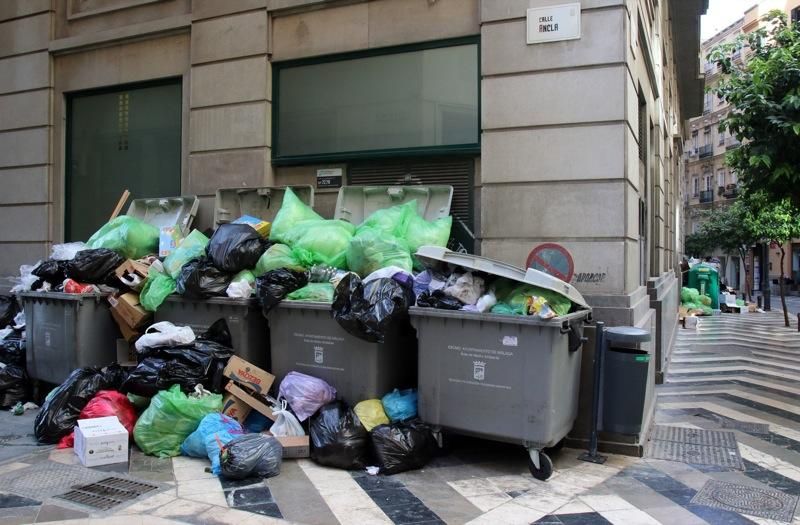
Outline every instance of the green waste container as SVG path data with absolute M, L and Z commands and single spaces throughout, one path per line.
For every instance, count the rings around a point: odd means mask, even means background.
M 695 266 L 689 270 L 689 274 L 688 287 L 698 289 L 701 295 L 708 295 L 711 299 L 711 309 L 719 309 L 719 296 L 720 292 L 719 277 L 717 270 L 712 266 L 702 263 Z

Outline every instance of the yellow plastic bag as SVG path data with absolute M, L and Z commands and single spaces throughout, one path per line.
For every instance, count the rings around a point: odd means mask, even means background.
M 389 419 L 384 410 L 383 405 L 380 399 L 371 399 L 360 402 L 354 406 L 354 411 L 367 431 L 371 431 L 375 427 L 384 424 L 388 424 L 390 423 Z

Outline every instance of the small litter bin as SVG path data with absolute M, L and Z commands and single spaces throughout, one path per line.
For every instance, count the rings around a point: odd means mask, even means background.
M 27 369 L 30 376 L 35 379 L 57 384 L 61 384 L 75 368 L 90 366 L 104 366 L 116 362 L 116 341 L 119 336 L 117 327 L 111 316 L 107 300 L 108 294 L 72 294 L 53 292 L 25 292 L 20 294 L 25 312 L 27 338 Z
M 225 318 L 231 333 L 233 349 L 236 355 L 261 368 L 270 369 L 269 329 L 267 321 L 262 315 L 260 306 L 255 298 L 232 298 L 224 297 L 196 300 L 173 295 L 165 300 L 155 313 L 155 321 L 168 321 L 178 325 L 188 325 L 199 335 L 220 318 Z M 231 222 L 244 215 L 249 215 L 269 222 L 273 221 L 281 206 L 286 187 L 252 187 L 248 188 L 227 188 L 217 189 L 214 214 L 216 227 Z M 314 189 L 310 186 L 290 186 L 301 201 L 312 207 L 314 202 Z
M 343 400 L 352 405 L 363 400 L 381 397 L 394 389 L 415 386 L 417 360 L 416 337 L 411 327 L 394 327 L 395 332 L 386 335 L 384 343 L 367 342 L 349 334 L 331 317 L 331 305 L 326 303 L 283 301 L 269 313 L 272 371 L 278 383 L 292 370 L 322 378 L 335 387 Z M 334 217 L 358 225 L 374 211 L 416 200 L 418 213 L 429 221 L 449 215 L 453 190 L 451 186 L 345 186 L 340 189 Z
M 548 320 L 522 316 L 486 314 L 415 307 L 410 309 L 411 321 L 417 332 L 419 349 L 418 398 L 420 418 L 435 427 L 477 437 L 523 445 L 530 451 L 529 467 L 534 478 L 545 480 L 552 474 L 552 463 L 542 449 L 554 446 L 569 433 L 577 416 L 583 327 L 591 312 L 579 292 L 567 283 L 532 269 L 525 270 L 482 257 L 452 252 L 443 248 L 423 247 L 416 254 L 427 261 L 438 261 L 467 270 L 487 273 L 554 291 L 568 297 L 579 309 L 563 316 Z
M 650 354 L 645 350 L 610 346 L 606 350 L 603 363 L 601 429 L 607 432 L 626 434 L 638 434 L 641 430 L 643 412 L 647 387 L 648 370 L 650 365 Z

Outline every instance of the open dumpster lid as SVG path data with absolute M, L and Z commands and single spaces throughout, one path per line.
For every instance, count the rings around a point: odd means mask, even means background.
M 244 215 L 249 215 L 269 222 L 273 221 L 281 207 L 286 189 L 290 187 L 297 197 L 304 203 L 312 207 L 314 203 L 314 188 L 309 185 L 301 185 L 297 186 L 255 187 L 222 188 L 217 190 L 215 199 L 214 222 L 215 227 L 225 223 L 229 223 Z
M 188 233 L 191 227 L 199 206 L 199 198 L 193 195 L 185 196 L 150 198 L 135 199 L 131 202 L 126 215 L 135 217 L 157 228 L 178 226 L 184 235 Z
M 417 211 L 422 217 L 429 221 L 444 217 L 449 215 L 453 192 L 453 187 L 448 185 L 435 185 L 431 186 L 419 185 L 404 186 L 394 185 L 387 186 L 343 186 L 339 191 L 334 215 L 334 219 L 341 219 L 358 226 L 371 214 L 375 211 L 406 203 L 413 200 L 417 200 Z
M 580 293 L 572 285 L 546 273 L 530 268 L 526 270 L 495 260 L 484 257 L 469 254 L 454 252 L 445 248 L 433 246 L 423 246 L 418 249 L 416 256 L 422 260 L 437 261 L 459 266 L 463 268 L 487 273 L 546 289 L 563 295 L 579 306 L 587 309 L 591 308 Z

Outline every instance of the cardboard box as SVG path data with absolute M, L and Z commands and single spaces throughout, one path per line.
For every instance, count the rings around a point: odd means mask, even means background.
M 74 450 L 83 466 L 89 467 L 128 462 L 129 438 L 128 432 L 115 416 L 101 418 L 78 420 L 74 432 Z
M 285 459 L 291 459 L 306 458 L 310 457 L 310 446 L 309 435 L 303 436 L 288 436 L 276 437 L 283 447 L 283 453 L 282 457 Z
M 132 293 L 126 293 L 117 297 L 109 296 L 108 300 L 111 305 L 111 309 L 117 312 L 126 325 L 132 329 L 139 328 L 148 322 L 153 315 L 141 307 L 139 301 L 139 295 Z
M 143 278 L 147 277 L 149 270 L 149 265 L 130 259 L 128 259 L 115 270 L 116 277 L 121 278 L 130 275 L 135 274 Z
M 229 393 L 224 396 L 223 401 L 223 414 L 243 424 L 245 420 L 251 411 L 251 407 L 243 401 L 232 394 Z
M 259 235 L 266 239 L 269 238 L 271 227 L 271 223 L 267 221 L 249 215 L 245 215 L 233 221 L 234 224 L 247 224 L 254 228 Z
M 141 336 L 140 332 L 128 326 L 127 322 L 123 319 L 116 309 L 112 308 L 110 309 L 113 320 L 114 319 L 118 326 L 123 339 L 128 343 L 132 343 Z
M 275 417 L 273 414 L 272 408 L 264 401 L 255 397 L 233 382 L 229 382 L 225 388 L 228 392 L 260 413 L 274 421 Z
M 173 227 L 161 227 L 159 234 L 159 257 L 164 258 L 170 255 L 175 250 L 182 240 L 182 236 L 180 228 L 172 226 Z
M 229 360 L 223 372 L 224 375 L 244 387 L 258 394 L 266 395 L 275 380 L 275 376 L 236 356 L 232 356 Z

